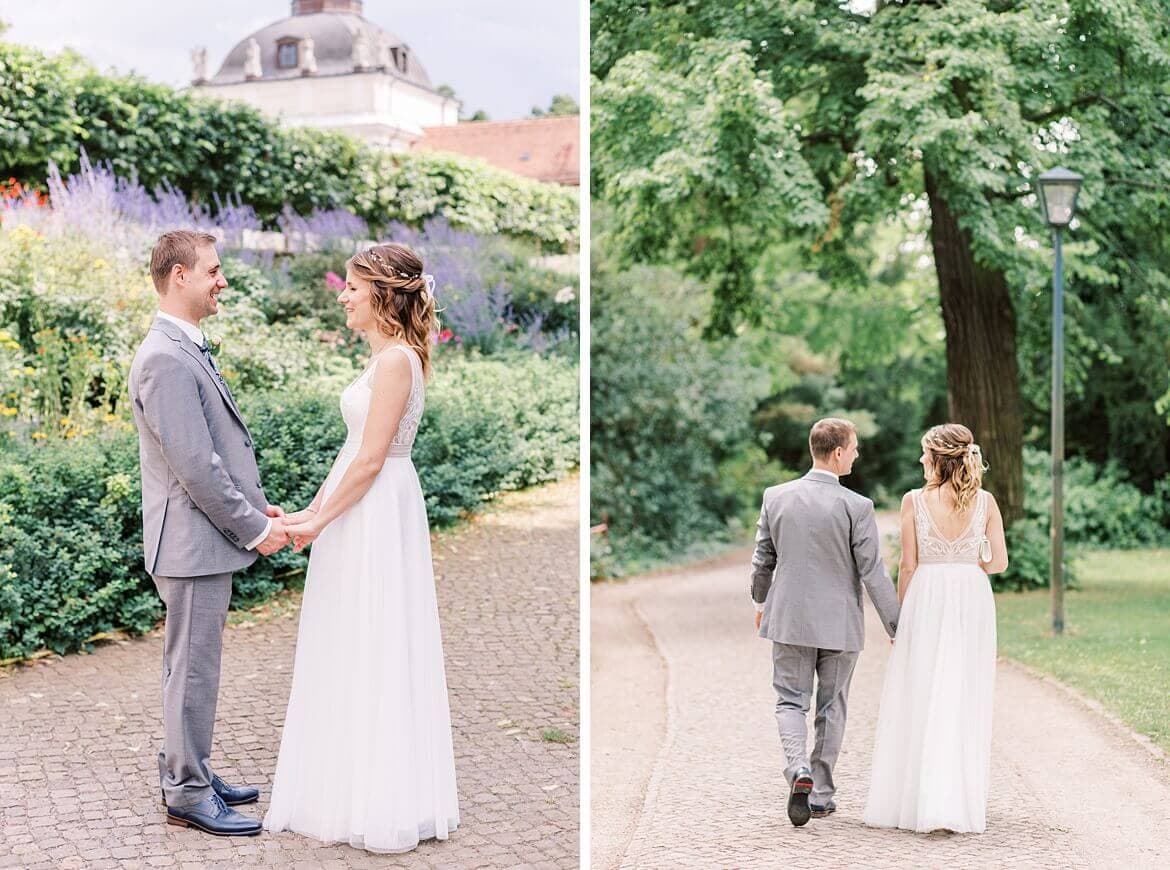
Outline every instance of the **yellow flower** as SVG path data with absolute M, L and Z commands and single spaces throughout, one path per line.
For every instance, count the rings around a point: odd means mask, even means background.
M 8 341 L 12 340 L 11 334 L 5 330 L 0 330 L 0 341 Z
M 46 433 L 39 431 L 31 433 L 31 438 L 38 440 L 44 439 L 48 437 Z
M 27 376 L 31 376 L 35 375 L 38 371 L 33 367 L 27 366 L 23 369 L 23 373 Z
M 94 261 L 93 265 L 95 269 L 99 269 L 108 267 L 108 263 L 103 259 L 99 258 Z
M 21 225 L 13 229 L 11 233 L 13 239 L 19 242 L 25 242 L 41 238 L 40 234 L 26 225 Z
M 63 427 L 72 427 L 73 423 L 70 418 L 66 417 L 60 419 L 59 424 Z
M 104 415 L 104 422 L 109 423 L 117 421 L 119 419 L 117 415 L 112 413 L 108 413 Z
M 0 414 L 7 417 L 15 416 L 18 412 L 18 409 L 6 406 L 2 406 L 4 407 L 0 407 Z

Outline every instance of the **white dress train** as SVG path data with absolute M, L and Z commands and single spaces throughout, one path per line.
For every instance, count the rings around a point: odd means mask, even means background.
M 410 361 L 412 384 L 408 402 L 385 464 L 364 496 L 323 530 L 312 546 L 303 598 L 291 690 L 265 827 L 272 832 L 291 830 L 328 843 L 344 843 L 373 852 L 405 852 L 428 838 L 446 839 L 459 822 L 449 707 L 425 505 L 410 451 L 424 406 L 422 366 L 414 351 L 397 345 L 382 352 L 402 351 Z M 324 499 L 328 499 L 356 454 L 369 407 L 375 360 L 340 396 L 348 436 L 325 482 Z
M 979 491 L 967 531 L 951 542 L 939 532 L 918 491 L 912 493 L 919 561 L 901 611 L 896 639 L 887 667 L 875 737 L 869 793 L 862 820 L 868 825 L 901 828 L 921 832 L 944 829 L 956 832 L 984 832 L 986 825 L 986 807 L 989 783 L 992 716 L 996 661 L 996 622 L 994 598 L 987 575 L 979 565 L 979 554 L 987 523 L 987 493 Z

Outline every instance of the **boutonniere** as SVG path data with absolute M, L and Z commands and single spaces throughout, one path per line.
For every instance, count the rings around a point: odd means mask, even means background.
M 217 354 L 222 348 L 222 339 L 219 337 L 208 337 L 208 344 L 210 349 L 213 354 Z

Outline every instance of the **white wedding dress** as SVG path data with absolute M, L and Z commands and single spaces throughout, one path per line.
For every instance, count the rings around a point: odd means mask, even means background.
M 984 832 L 990 767 L 992 713 L 996 663 L 996 622 L 994 598 L 987 575 L 978 563 L 988 517 L 987 493 L 979 491 L 966 532 L 951 542 L 939 531 L 918 490 L 912 493 L 919 560 L 902 608 L 895 642 L 887 667 L 875 737 L 869 795 L 863 817 L 867 825 L 901 828 L 921 832 L 944 829 L 956 832 Z
M 340 842 L 373 852 L 407 852 L 426 838 L 446 838 L 459 821 L 449 708 L 425 504 L 410 453 L 424 405 L 422 365 L 413 350 L 397 345 L 381 353 L 403 352 L 409 358 L 412 382 L 408 401 L 384 466 L 364 496 L 323 530 L 312 546 L 302 605 L 292 684 L 265 827 L 271 832 L 290 830 L 330 843 Z M 325 482 L 324 500 L 328 500 L 359 448 L 369 405 L 375 360 L 340 396 L 348 436 Z

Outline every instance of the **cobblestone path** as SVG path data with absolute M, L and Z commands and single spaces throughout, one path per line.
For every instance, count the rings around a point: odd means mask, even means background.
M 578 867 L 579 846 L 578 478 L 510 496 L 473 523 L 435 538 L 435 563 L 453 721 L 462 825 L 446 842 L 430 841 L 404 856 L 371 855 L 347 846 L 325 846 L 292 833 L 245 838 L 221 838 L 166 825 L 159 797 L 155 756 L 161 739 L 160 696 L 161 636 L 101 645 L 92 655 L 73 655 L 0 670 L 0 868 L 103 868 L 287 866 L 310 868 L 386 867 Z M 240 809 L 259 818 L 265 813 L 291 678 L 299 598 L 293 593 L 254 619 L 233 618 L 226 637 L 213 766 L 229 781 L 261 787 L 261 802 Z
M 861 821 L 881 686 L 890 646 L 868 602 L 867 645 L 852 682 L 847 737 L 836 768 L 838 813 L 794 829 L 785 818 L 786 792 L 775 720 L 769 645 L 754 634 L 748 591 L 749 551 L 741 552 L 691 568 L 593 587 L 592 594 L 592 866 L 599 868 L 825 868 L 966 867 L 989 868 L 1170 867 L 1170 771 L 1113 725 L 1053 687 L 1002 661 L 998 670 L 988 827 L 984 835 L 921 834 L 866 828 Z

